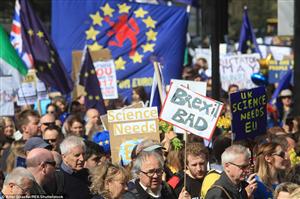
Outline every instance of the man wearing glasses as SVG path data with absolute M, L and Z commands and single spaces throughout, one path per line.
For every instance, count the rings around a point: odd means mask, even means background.
M 249 173 L 250 161 L 249 163 L 250 157 L 250 151 L 246 147 L 239 145 L 232 145 L 226 149 L 223 153 L 221 158 L 222 160 L 222 165 L 224 170 L 220 177 L 208 191 L 205 198 L 208 199 L 229 199 L 227 198 L 238 199 L 249 198 L 252 196 L 253 192 L 257 187 L 254 174 L 250 175 L 251 176 L 247 183 L 245 180 L 246 177 Z M 246 186 L 247 188 L 247 193 L 246 190 Z
M 46 194 L 42 187 L 54 180 L 54 176 L 55 168 L 56 163 L 52 154 L 49 150 L 42 148 L 35 148 L 30 151 L 27 156 L 26 159 L 27 170 L 34 176 L 36 183 L 35 182 L 32 191 L 32 193 L 36 195 L 44 195 Z
M 129 190 L 130 192 L 134 194 L 136 199 L 150 199 L 154 198 L 167 199 L 173 199 L 177 198 L 173 190 L 167 184 L 167 183 L 162 180 L 163 172 L 164 161 L 161 155 L 154 151 L 146 152 L 142 151 L 137 157 L 133 165 L 132 172 L 135 176 L 136 180 L 135 183 L 135 187 Z M 178 199 L 190 198 L 190 195 L 184 189 L 179 196 Z
M 20 198 L 23 196 L 28 196 L 30 195 L 30 191 L 33 185 L 34 179 L 34 178 L 29 171 L 22 167 L 16 167 L 12 172 L 7 175 L 4 181 L 3 188 L 0 195 L 0 198 Z
M 43 132 L 45 131 L 47 127 L 52 126 L 56 125 L 55 124 L 55 116 L 52 114 L 46 114 L 42 116 L 40 120 L 40 127 L 41 133 L 45 133 Z

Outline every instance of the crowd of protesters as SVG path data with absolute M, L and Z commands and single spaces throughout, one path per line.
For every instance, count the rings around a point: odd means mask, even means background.
M 31 107 L 24 107 L 16 111 L 15 117 L 0 117 L 0 124 L 1 165 L 0 180 L 1 198 L 51 196 L 59 198 L 82 199 L 102 199 L 135 198 L 139 199 L 156 198 L 168 199 L 177 198 L 237 199 L 248 198 L 262 199 L 275 198 L 300 198 L 300 120 L 292 109 L 292 92 L 289 88 L 282 91 L 279 97 L 284 107 L 278 111 L 277 121 L 268 129 L 266 133 L 251 140 L 234 141 L 230 128 L 219 127 L 215 130 L 211 143 L 207 145 L 200 137 L 190 134 L 184 140 L 182 135 L 174 133 L 171 124 L 167 129 L 160 132 L 161 141 L 146 139 L 139 144 L 135 146 L 131 154 L 131 164 L 112 164 L 109 141 L 109 132 L 104 130 L 99 113 L 96 109 L 85 109 L 83 97 L 81 97 L 69 104 L 62 95 L 51 97 L 51 102 L 47 105 L 45 114 L 40 114 Z M 193 67 L 186 67 L 183 72 L 182 79 L 207 82 L 207 96 L 211 94 L 211 79 L 206 75 L 207 63 L 205 59 L 199 59 Z M 239 90 L 238 85 L 230 85 L 222 100 L 225 104 L 222 116 L 230 118 L 230 109 L 228 105 L 228 95 Z M 147 95 L 143 87 L 133 88 L 132 104 L 142 101 L 147 104 Z M 106 109 L 118 109 L 128 105 L 121 99 L 105 101 Z

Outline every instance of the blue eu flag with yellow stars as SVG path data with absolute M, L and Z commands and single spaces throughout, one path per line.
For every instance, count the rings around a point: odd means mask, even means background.
M 261 57 L 262 56 L 257 43 L 256 41 L 256 37 L 249 19 L 248 14 L 247 7 L 245 7 L 244 10 L 243 14 L 242 25 L 240 33 L 240 37 L 239 42 L 238 51 L 245 54 L 255 53 L 259 53 Z
M 44 82 L 48 86 L 50 86 L 58 90 L 64 94 L 71 92 L 73 88 L 73 84 L 69 74 L 66 71 L 62 61 L 61 61 L 52 41 L 46 30 L 43 26 L 39 18 L 35 14 L 30 5 L 28 0 L 16 0 L 16 9 L 19 9 L 20 20 L 21 28 L 21 32 L 22 38 L 21 40 L 24 52 L 28 53 L 32 59 L 34 68 L 36 69 L 38 78 Z
M 52 1 L 52 29 L 54 40 L 58 47 L 59 52 L 64 58 L 64 62 L 67 66 L 71 67 L 71 51 L 76 50 L 81 50 L 86 43 L 91 50 L 98 50 L 104 48 L 108 48 L 111 52 L 114 61 L 117 74 L 119 93 L 125 98 L 131 99 L 131 88 L 139 86 L 144 86 L 149 94 L 150 93 L 154 71 L 152 60 L 157 59 L 162 60 L 164 67 L 163 72 L 165 80 L 167 84 L 172 78 L 180 78 L 181 76 L 186 40 L 186 36 L 188 20 L 188 15 L 184 8 L 172 6 L 132 3 L 121 1 L 77 1 L 65 0 L 65 1 Z

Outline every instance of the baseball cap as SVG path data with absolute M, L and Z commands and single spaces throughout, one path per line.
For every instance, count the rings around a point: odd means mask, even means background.
M 280 96 L 281 97 L 288 97 L 292 96 L 292 91 L 288 89 L 285 89 L 281 91 Z
M 25 151 L 30 151 L 35 148 L 43 148 L 50 149 L 51 147 L 51 145 L 49 144 L 40 137 L 33 137 L 29 138 L 25 143 L 24 148 Z

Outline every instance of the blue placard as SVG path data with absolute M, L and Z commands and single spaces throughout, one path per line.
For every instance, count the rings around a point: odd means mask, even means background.
M 269 62 L 268 80 L 270 84 L 271 84 L 279 82 L 282 77 L 289 71 L 287 70 L 293 69 L 294 61 L 290 60 L 285 60 L 279 61 L 273 60 Z
M 265 87 L 260 87 L 252 89 L 245 90 L 230 94 L 230 104 L 232 116 L 232 130 L 235 135 L 235 140 L 240 140 L 248 138 L 253 138 L 266 132 L 267 118 L 266 106 L 267 102 L 267 98 L 266 94 Z

